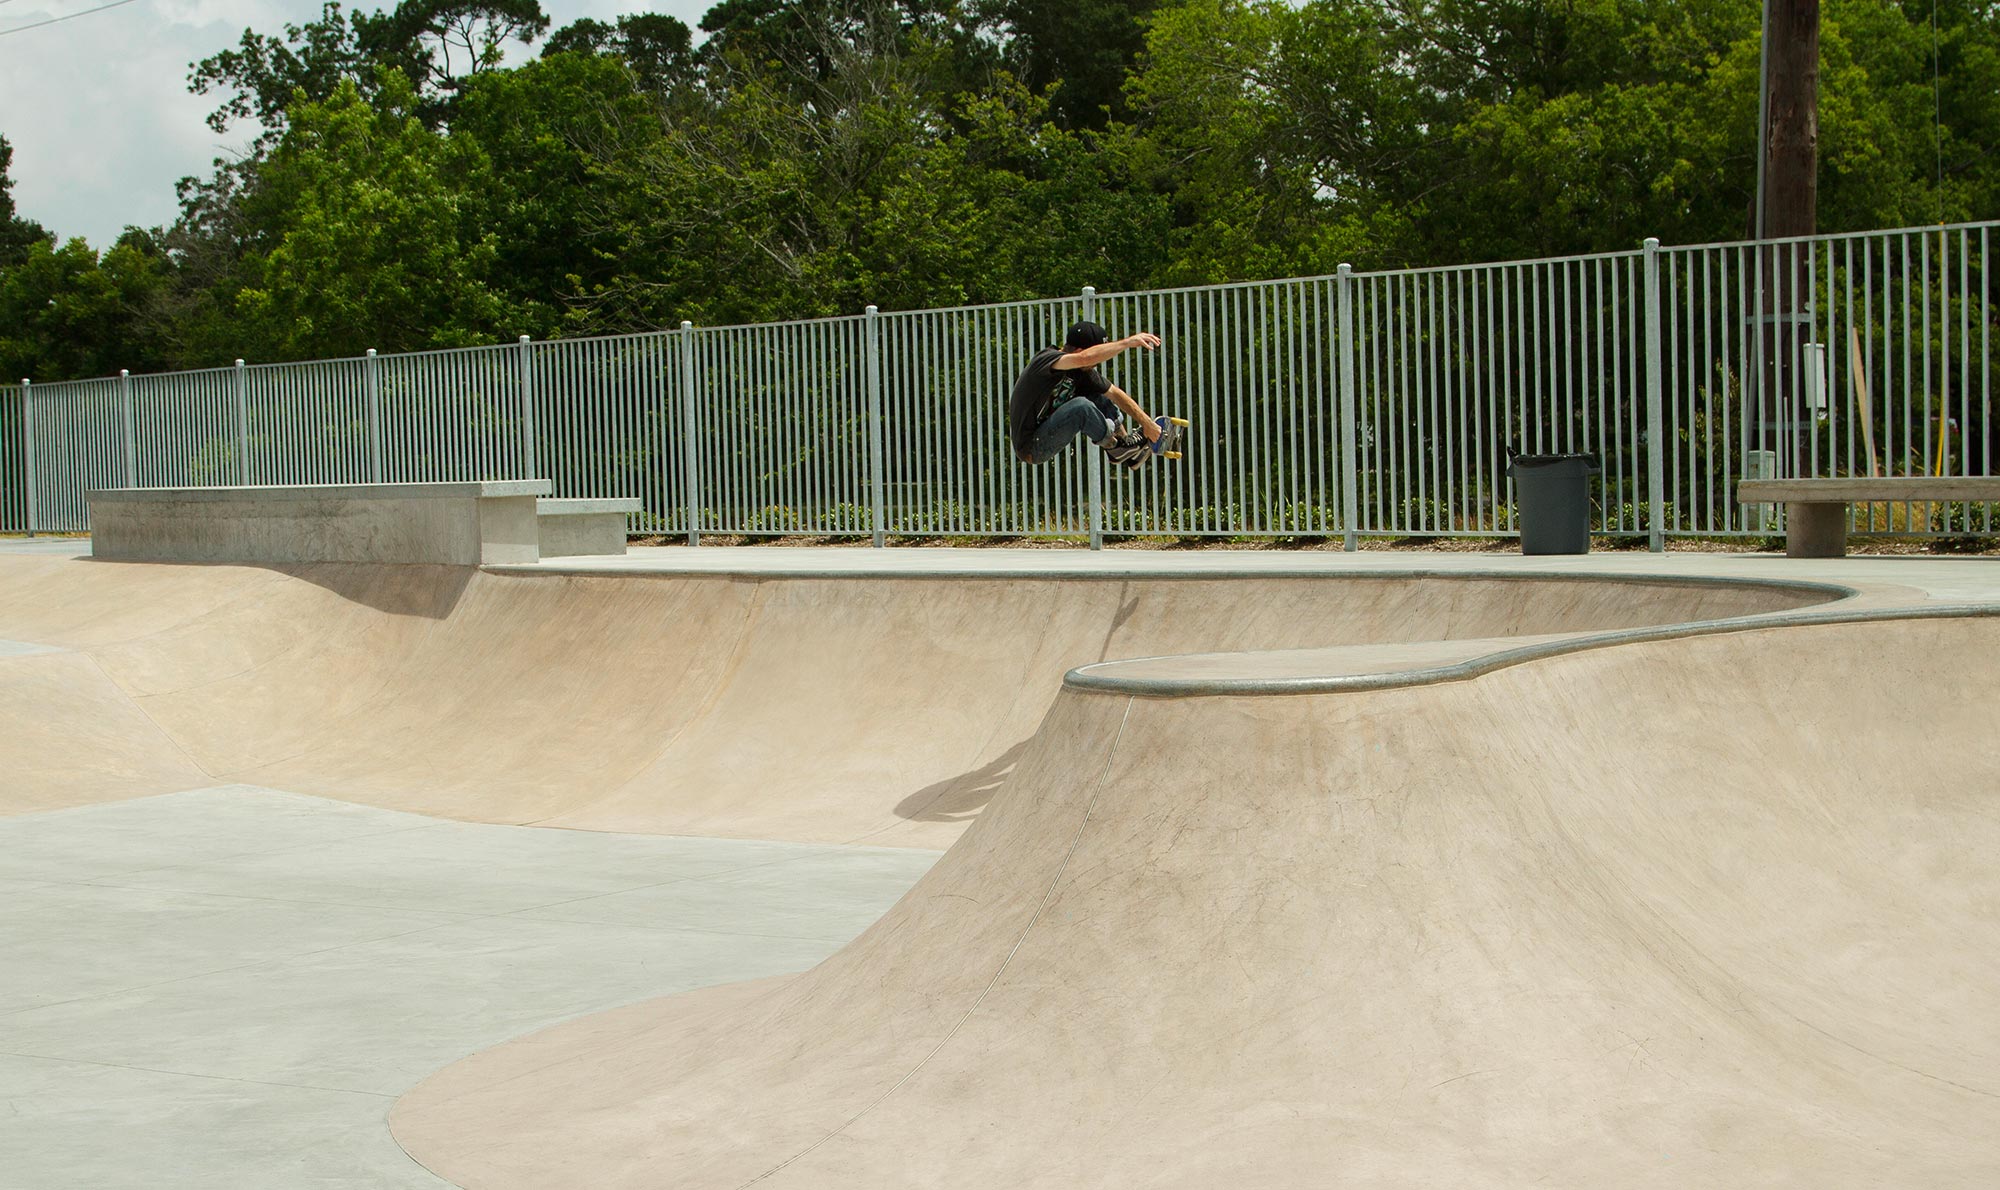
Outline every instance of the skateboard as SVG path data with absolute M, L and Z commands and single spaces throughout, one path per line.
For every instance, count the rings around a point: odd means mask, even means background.
M 1161 431 L 1160 437 L 1150 444 L 1153 455 L 1173 459 L 1183 458 L 1183 452 L 1179 449 L 1184 429 L 1191 424 L 1186 418 L 1162 416 L 1155 419 Z

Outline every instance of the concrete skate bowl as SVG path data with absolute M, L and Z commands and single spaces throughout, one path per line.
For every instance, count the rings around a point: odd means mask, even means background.
M 239 567 L 120 563 L 54 557 L 0 556 L 0 636 L 40 651 L 0 657 L 0 709 L 24 727 L 0 741 L 4 814 L 237 781 L 457 819 L 623 831 L 942 847 L 953 842 L 1020 761 L 1067 668 L 1099 660 L 1185 652 L 1547 636 L 1783 612 L 1839 597 L 1837 588 L 1777 584 L 1406 574 L 1215 579 L 1017 578 L 778 578 L 510 573 L 423 566 Z
M 1216 695 L 1214 666 L 1190 668 L 1181 696 L 1165 696 L 1172 669 L 1155 662 L 1120 693 L 1115 665 L 1060 693 L 987 811 L 895 909 L 848 947 L 801 976 L 656 1000 L 565 1024 L 450 1066 L 399 1102 L 391 1126 L 414 1157 L 465 1187 L 1385 1187 L 1994 1186 L 2000 1171 L 2000 750 L 1990 745 L 2000 619 L 1938 617 L 1671 637 L 1546 656 L 1449 682 L 1259 696 Z

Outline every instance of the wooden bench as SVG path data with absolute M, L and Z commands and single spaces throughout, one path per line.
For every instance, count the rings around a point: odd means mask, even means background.
M 1740 504 L 1786 504 L 1786 555 L 1803 558 L 1845 557 L 1849 503 L 1877 503 L 2000 502 L 2000 476 L 1974 477 L 1859 477 L 1820 479 L 1776 479 L 1739 481 L 1737 499 Z
M 641 510 L 642 502 L 636 498 L 545 498 L 537 499 L 536 508 L 540 557 L 626 554 L 628 515 Z

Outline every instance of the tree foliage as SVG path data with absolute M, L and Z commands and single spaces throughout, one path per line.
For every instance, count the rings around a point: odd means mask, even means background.
M 1105 289 L 1321 273 L 1338 266 L 1430 265 L 1737 238 L 1745 234 L 1754 185 L 1758 10 L 1754 0 L 948 0 L 721 0 L 694 29 L 657 12 L 578 21 L 552 33 L 537 0 L 404 0 L 379 12 L 324 5 L 315 21 L 243 38 L 191 67 L 190 88 L 217 100 L 210 126 L 254 130 L 251 152 L 183 183 L 174 225 L 128 236 L 101 255 L 16 217 L 0 146 L 0 364 L 48 379 L 134 366 L 197 365 L 655 327 L 1021 298 Z M 1987 0 L 1825 0 L 1822 23 L 1819 226 L 1836 231 L 2000 216 L 2000 11 Z

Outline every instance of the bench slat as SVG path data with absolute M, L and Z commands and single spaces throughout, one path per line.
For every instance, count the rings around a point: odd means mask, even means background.
M 2000 476 L 1948 477 L 1854 477 L 1823 479 L 1740 480 L 1737 497 L 1739 503 L 1807 503 L 1989 501 L 2000 502 Z

